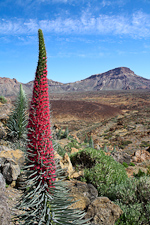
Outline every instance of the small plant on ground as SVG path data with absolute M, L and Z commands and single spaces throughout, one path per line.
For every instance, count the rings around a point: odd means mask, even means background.
M 132 143 L 132 141 L 124 140 L 126 141 L 121 141 L 120 145 L 117 147 L 121 147 L 119 148 L 123 149 L 127 146 L 129 146 L 127 145 Z
M 129 165 L 131 166 L 135 166 L 136 165 L 132 162 L 131 161 Z
M 64 146 L 64 150 L 70 153 L 72 148 L 74 147 L 75 148 L 79 149 L 80 147 L 80 146 L 77 140 L 73 138 L 69 139 L 72 141 L 70 142 L 66 145 Z
M 21 139 L 26 139 L 27 129 L 26 130 L 27 122 L 27 100 L 26 95 L 22 87 L 22 85 L 20 85 L 20 88 L 15 105 L 7 121 L 8 136 L 12 138 Z
M 68 128 L 67 126 L 63 135 L 63 138 L 68 138 L 69 132 Z
M 107 154 L 108 150 L 106 143 L 104 146 L 104 152 L 106 152 Z
M 143 172 L 140 168 L 137 174 L 133 173 L 134 177 L 139 178 L 145 176 L 146 176 L 145 172 Z
M 58 130 L 58 132 L 56 134 L 58 140 L 65 138 L 68 138 L 69 134 L 69 131 L 67 126 L 65 130 L 66 131 L 62 131 L 62 128 Z
M 63 128 L 59 129 L 56 135 L 58 140 L 60 140 L 62 135 L 62 129 Z
M 3 96 L 0 96 L 0 102 L 4 104 L 7 103 L 7 99 Z
M 112 153 L 116 152 L 116 146 L 114 145 Z
M 88 139 L 89 141 L 87 134 L 86 134 L 85 138 L 84 143 L 88 143 Z
M 61 157 L 63 157 L 64 156 L 66 152 L 63 147 L 60 147 L 62 146 L 58 143 L 55 143 L 53 139 L 53 144 L 54 148 Z
M 142 141 L 140 145 L 140 147 L 150 147 L 150 142 L 146 141 L 148 142 L 145 141 Z
M 129 166 L 126 162 L 123 162 L 122 165 L 126 168 L 130 167 Z
M 89 142 L 89 147 L 94 148 L 94 143 L 91 135 Z

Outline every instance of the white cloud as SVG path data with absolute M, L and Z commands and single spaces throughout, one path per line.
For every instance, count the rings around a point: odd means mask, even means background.
M 126 0 L 112 0 L 114 1 L 110 0 L 102 0 L 101 4 L 102 6 L 103 7 L 108 6 L 117 5 L 122 6 L 126 4 Z
M 140 11 L 139 11 L 135 13 L 129 18 L 121 15 L 107 15 L 101 14 L 96 17 L 87 12 L 83 12 L 80 18 L 74 19 L 70 17 L 66 18 L 59 17 L 53 20 L 39 20 L 41 21 L 31 19 L 26 21 L 20 20 L 22 19 L 4 20 L 4 19 L 0 21 L 0 34 L 6 35 L 25 34 L 36 34 L 39 27 L 42 29 L 44 33 L 49 33 L 72 34 L 96 34 L 103 35 L 107 34 L 114 35 L 126 35 L 131 37 L 136 38 L 150 37 L 150 14 L 146 14 Z

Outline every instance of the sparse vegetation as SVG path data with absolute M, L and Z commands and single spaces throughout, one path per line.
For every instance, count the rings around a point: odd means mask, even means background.
M 66 131 L 62 131 L 62 128 L 58 130 L 58 132 L 56 134 L 58 140 L 65 138 L 68 138 L 69 134 L 69 131 L 67 126 L 65 130 Z
M 132 143 L 132 141 L 126 140 L 124 141 L 122 140 L 118 147 L 122 149 L 124 149 L 126 145 L 127 146 L 129 146 L 127 145 Z
M 94 145 L 93 140 L 91 135 L 89 142 L 89 147 L 94 148 Z
M 80 147 L 80 146 L 76 139 L 72 138 L 71 138 L 69 143 L 68 144 L 64 146 L 64 150 L 70 153 L 71 151 L 72 146 L 73 147 L 79 149 Z
M 4 104 L 7 103 L 7 99 L 3 96 L 0 96 L 0 102 Z
M 145 172 L 143 172 L 140 168 L 137 174 L 133 173 L 134 177 L 139 178 L 145 176 L 146 176 Z
M 150 142 L 148 141 L 142 141 L 140 147 L 150 147 Z
M 135 166 L 136 165 L 132 162 L 131 161 L 129 165 L 131 166 Z
M 122 165 L 126 168 L 128 168 L 129 165 L 125 162 L 123 162 Z

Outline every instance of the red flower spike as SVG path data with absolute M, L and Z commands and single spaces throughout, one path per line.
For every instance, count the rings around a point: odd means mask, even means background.
M 33 94 L 30 107 L 28 127 L 29 128 L 28 137 L 29 140 L 28 145 L 28 152 L 32 153 L 35 156 L 29 155 L 28 157 L 31 162 L 29 164 L 34 166 L 29 168 L 32 170 L 37 170 L 39 178 L 39 183 L 41 179 L 43 184 L 46 182 L 48 185 L 48 187 L 53 187 L 53 182 L 56 180 L 55 175 L 56 167 L 54 157 L 54 151 L 52 143 L 52 139 L 50 125 L 50 116 L 49 103 L 48 88 L 46 57 L 46 52 L 45 48 L 43 35 L 41 30 L 39 30 L 39 57 L 34 84 L 33 90 Z

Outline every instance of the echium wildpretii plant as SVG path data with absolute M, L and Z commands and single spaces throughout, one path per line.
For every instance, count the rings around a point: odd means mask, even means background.
M 18 216 L 17 221 L 19 221 L 19 224 L 30 225 L 38 224 L 39 225 L 52 225 L 63 224 L 67 225 L 71 224 L 75 225 L 80 224 L 87 224 L 83 218 L 85 214 L 79 210 L 75 210 L 70 207 L 72 200 L 68 193 L 68 190 L 61 176 L 62 172 L 57 165 L 54 159 L 54 151 L 52 143 L 51 131 L 50 126 L 50 117 L 49 102 L 48 91 L 46 50 L 45 49 L 43 34 L 40 28 L 38 32 L 39 36 L 39 57 L 34 84 L 33 93 L 33 97 L 32 97 L 29 115 L 28 130 L 28 142 L 26 154 L 26 164 L 25 168 L 27 178 L 24 185 L 25 190 L 18 205 L 20 210 L 22 210 L 22 214 Z
M 17 140 L 22 139 L 26 140 L 27 128 L 26 130 L 27 122 L 27 112 L 28 104 L 26 95 L 21 84 L 20 83 L 20 88 L 15 104 L 11 113 L 8 118 L 7 123 L 8 136 L 12 138 L 16 138 Z

